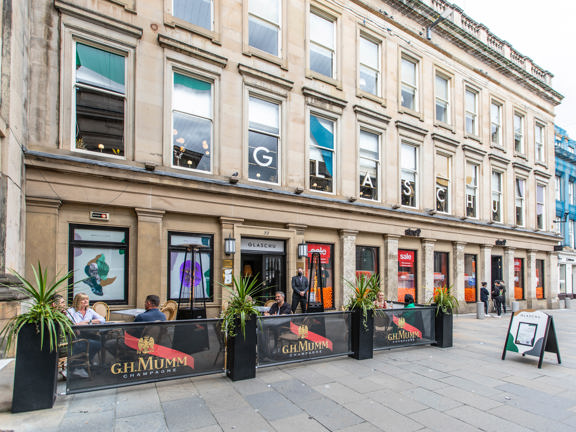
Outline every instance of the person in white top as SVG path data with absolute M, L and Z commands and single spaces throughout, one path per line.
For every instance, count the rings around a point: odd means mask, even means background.
M 89 307 L 89 296 L 83 293 L 79 293 L 75 295 L 73 302 L 72 307 L 67 310 L 67 314 L 72 322 L 77 325 L 85 325 L 105 323 L 105 318 L 98 314 L 93 309 Z

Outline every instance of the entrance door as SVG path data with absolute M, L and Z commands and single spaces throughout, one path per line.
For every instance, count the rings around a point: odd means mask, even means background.
M 491 259 L 491 287 L 495 286 L 494 285 L 495 280 L 503 280 L 502 263 L 502 257 L 500 256 L 492 256 Z
M 277 291 L 285 292 L 284 280 L 285 278 L 285 260 L 283 255 L 277 255 L 253 253 L 242 253 L 241 262 L 242 276 L 249 276 L 256 277 L 258 283 L 262 283 L 263 289 L 258 296 L 260 301 L 264 302 L 270 299 L 274 299 L 274 293 Z

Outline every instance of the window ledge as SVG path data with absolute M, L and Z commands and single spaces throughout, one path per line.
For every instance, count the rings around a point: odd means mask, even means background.
M 419 120 L 423 122 L 423 113 L 401 106 L 400 106 L 398 110 L 399 113 L 405 114 L 418 119 Z
M 288 70 L 288 65 L 286 57 L 279 57 L 272 54 L 267 53 L 256 48 L 250 46 L 246 46 L 243 51 L 243 55 L 250 57 L 254 57 L 275 65 L 279 66 L 282 70 Z
M 450 124 L 435 120 L 434 122 L 434 126 L 440 128 L 450 131 L 453 134 L 457 133 L 456 132 L 454 126 Z
M 307 68 L 306 73 L 306 78 L 323 82 L 335 87 L 336 88 L 340 90 L 342 90 L 342 84 L 341 80 L 329 77 L 313 71 Z
M 379 104 L 383 107 L 385 108 L 386 106 L 386 99 L 380 96 L 365 92 L 358 88 L 357 89 L 357 97 L 360 98 L 370 100 Z
M 174 28 L 178 28 L 189 32 L 194 34 L 205 38 L 218 45 L 221 45 L 219 34 L 217 31 L 209 30 L 205 28 L 195 25 L 184 20 L 178 18 L 170 14 L 164 14 L 164 24 L 169 27 Z
M 475 141 L 481 144 L 482 142 L 481 138 L 479 135 L 475 135 L 471 134 L 465 132 L 464 135 L 465 138 L 468 139 Z

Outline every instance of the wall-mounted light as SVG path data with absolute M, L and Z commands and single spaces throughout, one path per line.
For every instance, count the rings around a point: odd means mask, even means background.
M 302 258 L 307 256 L 308 254 L 308 244 L 306 243 L 302 243 L 298 244 L 298 258 Z
M 233 239 L 229 233 L 229 237 L 224 239 L 226 240 L 224 244 L 225 248 L 225 253 L 226 255 L 230 255 L 235 254 L 236 250 L 236 242 L 234 237 Z

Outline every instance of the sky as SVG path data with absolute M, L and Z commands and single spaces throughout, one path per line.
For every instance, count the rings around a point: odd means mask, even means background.
M 521 54 L 528 57 L 541 68 L 553 73 L 552 88 L 564 96 L 562 103 L 556 107 L 556 125 L 566 130 L 572 139 L 576 138 L 576 0 L 452 0 L 452 3 L 458 6 L 473 20 L 484 25 L 499 38 L 511 44 L 513 48 Z

